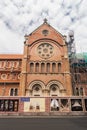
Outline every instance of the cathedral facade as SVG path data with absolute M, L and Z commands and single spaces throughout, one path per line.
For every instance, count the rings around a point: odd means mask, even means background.
M 64 36 L 53 28 L 52 26 L 48 24 L 46 19 L 45 19 L 43 24 L 40 26 L 30 34 L 29 35 L 25 35 L 24 50 L 23 55 L 12 54 L 8 55 L 1 54 L 0 57 L 0 97 L 1 95 L 0 104 L 0 111 L 5 111 L 28 112 L 43 112 L 58 111 L 62 111 L 63 109 L 70 112 L 71 110 L 70 106 L 72 107 L 72 111 L 75 104 L 75 98 L 73 99 L 67 98 L 73 96 L 72 83 L 71 78 L 72 80 L 70 69 L 70 68 L 67 45 L 65 41 L 65 36 Z M 81 98 L 77 99 L 77 103 L 81 106 L 80 108 L 81 112 L 83 110 L 82 105 L 83 101 Z M 84 99 L 86 105 L 86 99 Z M 84 109 L 86 110 L 86 106 Z
M 20 83 L 20 95 L 35 96 L 68 96 L 72 95 L 70 71 L 69 67 L 69 63 L 67 49 L 64 39 L 64 37 L 58 32 L 54 29 L 46 22 L 44 22 L 41 26 L 29 35 L 25 36 L 24 52 L 22 64 L 22 73 Z
M 67 45 L 66 47 L 64 36 L 58 32 L 45 21 L 41 26 L 29 35 L 26 35 L 25 37 L 24 48 L 24 54 L 22 55 L 0 55 L 0 68 L 2 72 L 0 74 L 1 78 L 2 86 L 0 89 L 1 93 L 1 96 L 11 96 L 13 92 L 14 94 L 12 95 L 25 96 L 60 96 L 58 97 L 67 96 L 71 96 L 72 94 L 71 77 L 69 63 L 68 55 L 67 50 Z

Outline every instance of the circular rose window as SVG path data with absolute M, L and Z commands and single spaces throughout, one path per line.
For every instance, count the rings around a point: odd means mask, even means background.
M 50 58 L 53 54 L 53 46 L 48 43 L 42 43 L 42 44 L 38 46 L 37 51 L 38 51 L 38 55 L 42 58 L 46 59 Z

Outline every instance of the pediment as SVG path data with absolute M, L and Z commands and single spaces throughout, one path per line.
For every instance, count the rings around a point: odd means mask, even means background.
M 63 41 L 64 38 L 62 34 L 60 33 L 49 24 L 46 22 L 45 22 L 41 25 L 30 34 L 29 33 L 28 38 L 29 44 L 31 44 L 36 41 L 43 39 L 49 39 L 55 41 L 60 45 L 64 45 L 64 39 Z

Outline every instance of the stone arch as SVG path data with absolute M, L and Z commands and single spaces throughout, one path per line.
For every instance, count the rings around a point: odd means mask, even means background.
M 63 96 L 64 95 L 63 90 L 64 92 L 64 87 L 63 86 L 60 82 L 56 81 L 50 81 L 47 85 L 47 89 L 49 92 L 49 96 Z
M 36 80 L 38 81 L 34 81 L 29 84 L 28 87 L 29 90 L 32 90 L 34 85 L 37 84 L 39 84 L 42 88 L 43 91 L 45 89 L 45 85 L 42 81 Z
M 54 84 L 56 84 L 59 88 L 60 92 L 62 90 L 64 90 L 64 88 L 62 84 L 58 81 L 50 81 L 47 85 L 46 89 L 47 88 L 49 90 L 50 90 L 50 86 Z

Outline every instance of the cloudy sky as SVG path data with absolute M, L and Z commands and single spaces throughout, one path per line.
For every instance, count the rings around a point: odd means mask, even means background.
M 43 23 L 43 19 L 46 18 L 48 19 L 48 23 L 50 24 L 61 33 L 64 35 L 67 35 L 69 31 L 69 30 L 73 30 L 74 32 L 75 41 L 77 53 L 80 52 L 87 52 L 87 0 L 0 0 L 0 53 L 18 53 L 22 54 L 23 53 L 23 49 L 24 35 L 27 34 L 31 33 L 31 32 Z

